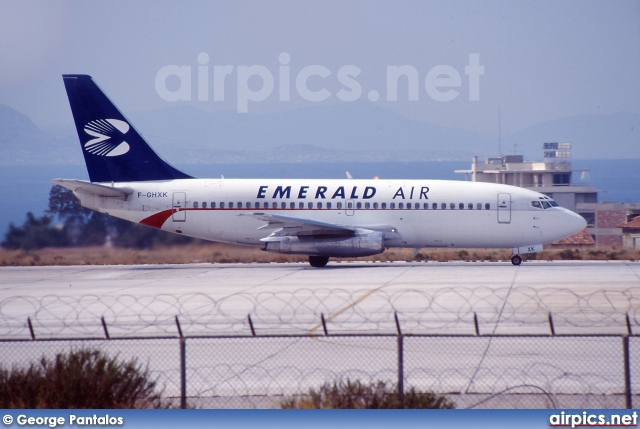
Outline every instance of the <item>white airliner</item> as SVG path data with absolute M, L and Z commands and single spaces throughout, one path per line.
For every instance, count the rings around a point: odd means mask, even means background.
M 586 227 L 586 221 L 580 216 L 562 207 L 545 195 L 517 187 L 497 184 L 434 180 L 276 179 L 201 179 L 193 178 L 169 165 L 157 155 L 88 75 L 64 75 L 63 79 L 91 181 L 54 179 L 55 183 L 72 190 L 82 206 L 123 219 L 171 232 L 214 241 L 258 247 L 268 252 L 308 255 L 312 267 L 324 267 L 331 257 L 355 257 L 379 254 L 392 247 L 419 248 L 513 248 L 512 264 L 519 265 L 522 261 L 521 254 L 541 251 L 543 245 L 580 232 Z

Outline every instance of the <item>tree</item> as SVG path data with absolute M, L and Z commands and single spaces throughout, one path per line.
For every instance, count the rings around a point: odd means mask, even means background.
M 4 248 L 13 250 L 18 249 L 32 250 L 47 247 L 67 245 L 66 235 L 58 228 L 53 227 L 51 224 L 53 218 L 50 216 L 43 216 L 38 218 L 31 212 L 27 212 L 27 218 L 22 227 L 17 227 L 12 223 L 10 224 L 4 240 L 1 244 Z
M 140 366 L 135 358 L 129 361 L 122 361 L 115 357 L 110 357 L 98 350 L 88 349 L 82 349 L 58 354 L 52 360 L 43 356 L 38 363 L 32 363 L 26 368 L 15 367 L 10 370 L 0 367 L 0 408 L 74 408 L 78 409 L 97 408 L 166 408 L 167 406 L 156 391 L 156 382 L 150 379 L 150 372 Z

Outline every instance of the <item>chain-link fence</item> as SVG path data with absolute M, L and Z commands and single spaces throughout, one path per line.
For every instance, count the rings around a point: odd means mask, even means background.
M 5 368 L 26 365 L 43 357 L 80 348 L 96 348 L 109 355 L 128 360 L 134 357 L 146 366 L 162 390 L 163 397 L 171 399 L 174 405 L 201 408 L 278 408 L 284 400 L 305 394 L 325 383 L 350 379 L 368 383 L 380 381 L 406 389 L 412 387 L 447 396 L 460 408 L 625 408 L 638 403 L 640 392 L 640 338 L 635 336 L 598 335 L 594 336 L 442 335 L 330 335 L 250 336 L 213 336 L 162 338 L 153 337 L 137 338 L 32 340 L 2 340 L 0 364 Z
M 81 348 L 96 348 L 109 355 L 128 360 L 134 357 L 147 367 L 165 396 L 177 406 L 205 408 L 278 408 L 285 400 L 302 396 L 328 382 L 356 380 L 367 383 L 381 381 L 405 391 L 413 387 L 446 396 L 459 408 L 624 408 L 640 402 L 640 336 L 635 335 L 640 324 L 640 289 L 633 287 L 624 290 L 577 293 L 568 289 L 490 288 L 480 286 L 475 288 L 441 288 L 437 290 L 346 290 L 338 288 L 298 289 L 283 292 L 237 293 L 219 297 L 204 294 L 166 295 L 13 296 L 0 301 L 0 366 L 26 366 L 44 357 Z

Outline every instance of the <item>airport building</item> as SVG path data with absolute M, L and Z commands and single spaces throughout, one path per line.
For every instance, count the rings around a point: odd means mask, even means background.
M 481 182 L 505 184 L 527 188 L 551 197 L 562 206 L 580 214 L 588 221 L 587 234 L 581 233 L 557 243 L 558 245 L 587 246 L 599 245 L 620 248 L 624 247 L 640 248 L 640 204 L 627 204 L 606 202 L 602 203 L 598 202 L 598 189 L 590 184 L 575 183 L 574 178 L 579 175 L 581 180 L 588 178 L 589 170 L 571 168 L 571 144 L 564 142 L 543 143 L 544 161 L 524 161 L 523 155 L 507 155 L 500 157 L 485 159 L 484 163 L 479 163 L 477 157 L 473 158 L 470 170 L 458 170 L 454 172 L 464 174 L 467 180 Z

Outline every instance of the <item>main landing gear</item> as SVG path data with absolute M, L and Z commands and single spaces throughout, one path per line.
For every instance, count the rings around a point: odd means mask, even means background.
M 511 263 L 516 266 L 519 266 L 522 262 L 523 261 L 521 256 L 519 255 L 515 255 L 511 257 Z
M 329 260 L 329 257 L 321 256 L 309 256 L 309 262 L 312 267 L 317 268 L 321 268 L 326 266 Z

